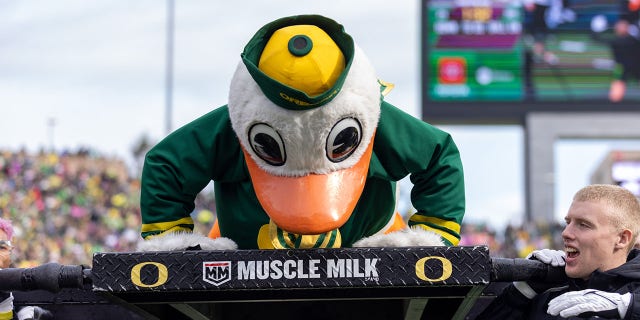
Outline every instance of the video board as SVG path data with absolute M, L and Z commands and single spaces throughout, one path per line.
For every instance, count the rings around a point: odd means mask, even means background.
M 485 0 L 422 0 L 422 89 L 423 117 L 426 121 L 463 122 L 521 122 L 528 111 L 621 111 L 640 110 L 640 84 L 636 78 L 624 78 L 622 95 L 618 80 L 622 79 L 624 68 L 636 68 L 637 77 L 640 77 L 640 36 L 638 30 L 638 0 L 555 0 L 539 1 Z M 628 30 L 624 42 L 615 31 L 620 20 L 626 20 Z M 623 59 L 614 49 L 623 52 Z M 633 70 L 627 70 L 627 77 Z

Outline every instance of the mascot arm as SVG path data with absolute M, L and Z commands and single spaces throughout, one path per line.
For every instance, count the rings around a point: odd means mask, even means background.
M 461 161 L 458 149 L 450 136 L 446 134 L 446 139 L 436 149 L 427 170 L 412 174 L 410 179 L 414 184 L 411 194 L 412 204 L 418 211 L 411 216 L 408 222 L 411 227 L 418 227 L 439 234 L 442 238 L 446 245 L 455 245 L 459 243 L 461 225 L 465 210 L 465 202 L 464 179 Z
M 230 174 L 242 172 L 241 166 L 230 164 L 233 160 L 242 159 L 237 141 L 230 128 L 226 106 L 213 111 L 175 131 L 151 149 L 146 155 L 141 180 L 141 198 L 142 236 L 145 240 L 139 246 L 140 251 L 161 250 L 182 250 L 199 245 L 203 249 L 229 249 L 236 245 L 228 245 L 224 239 L 209 240 L 206 236 L 193 233 L 194 224 L 190 215 L 195 206 L 194 199 L 211 180 L 228 179 Z
M 437 234 L 445 245 L 458 245 L 460 237 L 460 228 L 465 210 L 465 202 L 464 179 L 461 158 L 457 147 L 449 134 L 400 110 L 393 105 L 383 102 L 381 116 L 376 135 L 376 144 L 374 150 L 384 167 L 384 171 L 393 179 L 397 180 L 409 175 L 413 186 L 411 192 L 412 205 L 418 211 L 407 221 L 411 229 L 403 232 L 413 234 L 404 236 L 414 237 L 413 233 L 424 231 Z

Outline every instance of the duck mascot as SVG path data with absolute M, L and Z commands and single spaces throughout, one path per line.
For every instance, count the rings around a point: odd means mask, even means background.
M 246 46 L 231 82 L 228 103 L 179 128 L 154 146 L 146 155 L 141 180 L 142 240 L 137 249 L 141 251 L 182 250 L 195 247 L 205 250 L 364 247 L 395 246 L 457 246 L 465 208 L 463 173 L 459 152 L 450 135 L 398 109 L 383 99 L 392 86 L 379 80 L 363 52 L 337 22 L 319 15 L 301 15 L 282 18 L 267 24 L 256 33 Z M 196 196 L 210 181 L 214 182 L 217 219 L 208 236 L 193 232 L 192 213 Z M 412 183 L 411 200 L 416 212 L 405 220 L 396 210 L 396 182 L 408 175 Z

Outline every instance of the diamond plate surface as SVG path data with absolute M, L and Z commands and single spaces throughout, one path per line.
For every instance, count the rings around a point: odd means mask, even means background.
M 307 288 L 372 288 L 442 286 L 469 286 L 489 283 L 491 263 L 487 246 L 482 246 L 468 247 L 360 248 L 273 250 L 199 251 L 148 252 L 132 253 L 96 253 L 93 258 L 92 274 L 94 291 L 119 292 L 169 292 L 280 289 Z

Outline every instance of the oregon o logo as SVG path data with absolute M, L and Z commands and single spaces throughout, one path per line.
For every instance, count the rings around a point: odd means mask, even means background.
M 452 266 L 451 261 L 446 258 L 437 256 L 430 256 L 421 259 L 416 262 L 415 266 L 415 270 L 416 276 L 422 280 L 432 282 L 436 282 L 443 281 L 451 277 L 452 271 Z M 442 273 L 439 277 L 435 278 L 429 278 L 425 273 L 425 263 L 432 259 L 439 260 L 442 264 Z
M 140 287 L 151 288 L 159 286 L 167 282 L 168 276 L 168 271 L 166 266 L 161 263 L 155 262 L 144 262 L 135 265 L 131 270 L 131 280 L 136 286 Z M 157 272 L 157 281 L 152 284 L 146 284 L 142 282 L 141 275 L 141 271 L 143 267 L 149 265 L 155 266 Z

